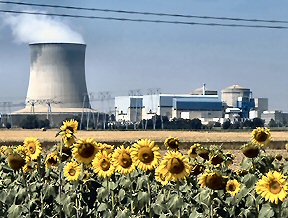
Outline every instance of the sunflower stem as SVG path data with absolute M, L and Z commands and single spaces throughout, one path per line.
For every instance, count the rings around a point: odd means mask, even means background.
M 151 208 L 151 186 L 149 178 L 149 174 L 147 175 L 146 176 L 147 182 L 147 186 L 149 198 L 148 201 L 149 213 L 149 217 L 152 218 L 152 214 L 151 211 L 152 213 Z
M 61 206 L 62 199 L 61 201 L 62 185 L 62 172 L 63 168 L 62 164 L 63 166 L 62 161 L 62 155 L 63 143 L 63 139 L 61 139 L 60 148 L 60 156 L 59 160 L 60 158 L 59 171 L 59 215 L 61 218 L 62 204 Z
M 209 206 L 209 217 L 212 218 L 213 218 L 213 204 L 214 192 L 212 189 L 210 193 Z
M 24 173 L 22 168 L 21 167 L 21 172 L 23 180 L 23 182 L 27 192 L 28 200 L 30 203 L 31 199 L 31 193 L 30 195 L 31 192 L 29 187 L 27 183 L 26 177 Z M 31 215 L 30 208 L 28 208 L 29 217 L 31 217 Z
M 180 187 L 180 182 L 181 181 L 177 180 L 177 193 L 179 198 L 181 198 Z M 179 209 L 179 218 L 181 218 L 182 214 L 181 207 Z
M 133 188 L 131 188 L 130 193 L 130 197 L 131 203 L 130 201 L 131 211 L 131 215 L 135 214 L 134 213 L 134 205 L 133 200 L 132 196 L 133 198 L 132 191 L 133 193 Z M 129 174 L 130 183 L 132 184 L 133 180 L 132 182 L 131 174 Z
M 41 204 L 40 217 L 43 217 L 41 216 L 45 217 L 44 202 L 43 197 L 43 193 L 44 192 L 40 191 L 40 200 Z M 37 163 L 38 167 L 37 167 L 39 179 L 39 182 L 42 183 L 42 175 L 40 166 L 41 168 L 41 162 L 40 155 L 37 159 Z
M 111 190 L 111 197 L 112 211 L 112 217 L 114 217 L 115 202 L 114 190 Z M 113 182 L 113 180 L 112 178 L 114 177 L 111 178 Z

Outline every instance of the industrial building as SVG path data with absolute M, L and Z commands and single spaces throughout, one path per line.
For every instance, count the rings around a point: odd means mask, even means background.
M 265 122 L 265 126 L 266 124 L 267 126 L 272 119 L 277 123 L 282 124 L 287 124 L 288 122 L 288 113 L 285 113 L 281 111 L 276 110 L 274 111 L 264 111 L 261 115 L 261 120 L 262 118 Z
M 153 95 L 133 96 L 134 97 L 128 96 L 115 97 L 116 121 L 121 121 L 136 122 L 142 119 L 151 119 L 155 115 L 161 116 L 165 116 L 169 119 L 176 118 L 180 118 L 189 119 L 198 118 L 202 120 L 202 122 L 217 121 L 223 116 L 222 109 L 222 103 L 218 95 L 208 95 L 170 94 L 151 94 Z
M 238 85 L 232 85 L 222 90 L 221 93 L 222 93 L 221 98 L 225 108 L 226 108 L 225 112 L 226 114 L 225 118 L 228 118 L 233 121 L 233 120 L 238 121 L 238 120 L 243 118 L 245 119 L 249 118 L 249 112 L 255 108 L 255 105 L 254 98 L 252 98 L 252 93 L 250 89 L 242 87 Z
M 49 119 L 52 123 L 56 124 L 60 122 L 64 119 L 85 113 L 95 113 L 96 111 L 91 108 L 86 85 L 85 72 L 85 55 L 86 45 L 84 44 L 72 43 L 37 43 L 29 45 L 30 49 L 30 73 L 29 84 L 25 104 L 26 102 L 26 107 L 13 113 L 13 124 L 16 125 L 20 123 L 24 116 L 31 115 L 31 114 L 36 115 L 41 119 Z

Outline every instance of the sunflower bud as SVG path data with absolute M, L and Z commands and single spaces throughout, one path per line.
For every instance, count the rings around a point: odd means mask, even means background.
M 201 149 L 197 150 L 198 157 L 199 156 L 205 160 L 209 160 L 209 151 L 206 149 Z
M 197 164 L 193 166 L 192 167 L 191 174 L 196 176 L 204 172 L 205 168 L 203 165 Z
M 259 147 L 255 145 L 250 144 L 248 145 L 243 148 L 242 147 L 242 152 L 246 157 L 250 158 L 254 158 L 258 156 L 260 152 L 260 151 Z
M 221 173 L 216 172 L 214 173 L 213 173 L 207 176 L 206 181 L 206 186 L 211 189 L 214 190 L 221 190 L 226 188 L 227 179 L 220 174 Z
M 16 171 L 22 168 L 25 164 L 25 159 L 18 154 L 17 153 L 14 153 L 10 154 L 7 158 L 8 163 L 11 168 L 15 171 Z
M 214 155 L 216 156 L 212 156 L 210 160 L 213 165 L 221 164 L 223 161 L 223 157 L 220 155 Z
M 274 157 L 279 161 L 281 161 L 283 157 L 281 154 L 278 154 Z

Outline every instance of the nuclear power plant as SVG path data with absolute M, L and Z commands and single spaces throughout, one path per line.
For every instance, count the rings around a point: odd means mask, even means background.
M 30 49 L 30 75 L 28 89 L 24 108 L 13 113 L 14 122 L 19 123 L 23 115 L 34 114 L 44 119 L 45 117 L 54 123 L 58 123 L 67 118 L 72 116 L 83 115 L 83 112 L 88 113 L 95 113 L 96 111 L 92 109 L 89 100 L 89 96 L 87 90 L 85 74 L 85 55 L 86 45 L 84 44 L 68 43 L 37 43 L 29 45 Z

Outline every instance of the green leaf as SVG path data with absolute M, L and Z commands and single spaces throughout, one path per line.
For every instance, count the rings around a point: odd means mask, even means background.
M 163 212 L 163 208 L 164 209 L 162 205 L 155 203 L 153 203 L 152 206 L 152 208 L 155 214 L 159 215 Z
M 148 182 L 145 181 L 147 181 L 146 176 L 140 176 L 142 177 L 138 177 L 137 180 L 136 186 L 136 190 L 140 190 L 143 189 L 144 185 Z
M 244 176 L 243 181 L 243 182 L 248 189 L 253 187 L 253 189 L 255 184 L 258 180 L 258 177 L 256 175 L 252 174 L 248 174 Z
M 149 199 L 149 194 L 146 192 L 139 192 L 137 197 L 139 206 L 140 206 L 141 209 L 143 207 L 148 203 Z
M 263 204 L 261 209 L 259 213 L 259 218 L 265 218 L 274 217 L 274 213 L 273 209 L 270 205 L 269 203 L 265 203 L 267 204 Z
M 111 190 L 115 190 L 117 188 L 117 184 L 114 182 L 109 182 L 109 187 Z
M 183 203 L 183 199 L 181 198 L 177 195 L 173 195 L 169 200 L 168 204 L 170 209 L 173 211 L 176 211 L 182 207 Z
M 99 187 L 97 194 L 98 192 L 98 196 L 97 197 L 99 201 L 103 201 L 104 199 L 108 198 L 109 194 L 109 190 L 103 187 L 101 187 L 100 189 Z
M 22 209 L 23 211 L 23 206 L 19 205 L 17 205 L 13 204 L 8 210 L 8 218 L 16 218 L 21 217 Z
M 128 209 L 126 208 L 123 210 L 119 210 L 116 217 L 119 218 L 127 218 L 131 217 L 131 214 L 130 214 Z
M 101 212 L 106 210 L 107 208 L 108 210 L 108 205 L 105 203 L 101 203 L 98 208 L 97 211 Z
M 120 189 L 118 195 L 118 197 L 119 201 L 123 201 L 125 197 L 125 190 L 124 189 Z

